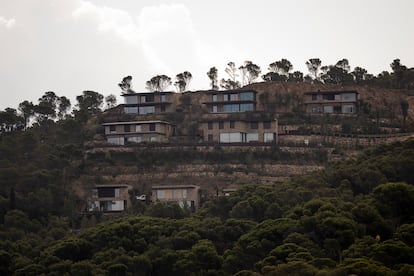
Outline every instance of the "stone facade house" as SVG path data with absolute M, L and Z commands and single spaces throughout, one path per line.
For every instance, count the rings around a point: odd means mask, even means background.
M 92 191 L 91 195 L 87 203 L 87 212 L 120 212 L 126 210 L 128 205 L 129 197 L 128 191 L 129 187 L 128 185 L 118 184 L 110 184 L 106 185 L 95 185 L 95 187 Z
M 151 199 L 153 203 L 159 202 L 176 203 L 182 207 L 187 206 L 193 210 L 194 210 L 200 207 L 200 187 L 195 185 L 165 185 L 161 186 L 152 186 L 152 194 Z
M 318 91 L 316 92 L 309 92 L 305 93 L 305 99 L 306 111 L 307 113 L 316 114 L 320 113 L 325 114 L 355 114 L 357 110 L 358 96 L 358 91 Z
M 168 122 L 162 121 L 132 121 L 128 122 L 122 122 L 104 123 L 106 140 L 109 144 L 120 145 L 125 145 L 129 143 L 154 142 L 168 142 L 168 138 L 172 135 L 174 130 L 174 126 Z

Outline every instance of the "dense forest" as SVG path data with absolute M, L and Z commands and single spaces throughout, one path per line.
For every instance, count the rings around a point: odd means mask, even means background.
M 5 275 L 62 275 L 66 274 L 97 275 L 169 275 L 173 274 L 194 275 L 251 275 L 255 273 L 270 275 L 408 275 L 414 273 L 414 219 L 412 211 L 414 207 L 414 180 L 412 172 L 414 165 L 414 140 L 367 149 L 354 160 L 334 164 L 321 171 L 265 186 L 247 182 L 233 196 L 217 198 L 207 202 L 197 212 L 192 213 L 175 205 L 156 204 L 149 207 L 142 205 L 114 220 L 95 213 L 80 218 L 76 212 L 78 202 L 68 187 L 70 181 L 84 175 L 93 161 L 84 158 L 81 144 L 96 133 L 91 125 L 87 127 L 83 118 L 94 118 L 88 113 L 83 113 L 86 117 L 79 116 L 54 123 L 35 126 L 26 131 L 1 134 L 0 147 L 0 220 L 0 274 Z

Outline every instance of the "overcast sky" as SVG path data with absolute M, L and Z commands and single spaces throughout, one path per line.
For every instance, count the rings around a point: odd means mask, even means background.
M 219 78 L 225 77 L 224 69 L 229 61 L 234 61 L 238 67 L 247 59 L 261 66 L 262 73 L 266 73 L 269 63 L 285 58 L 292 62 L 294 69 L 307 73 L 306 60 L 316 57 L 321 59 L 323 65 L 335 64 L 339 59 L 348 58 L 352 69 L 359 65 L 375 75 L 384 70 L 391 71 L 389 64 L 398 57 L 405 66 L 414 67 L 414 0 L 349 0 L 345 1 L 321 0 L 225 0 L 189 0 L 165 1 L 151 0 L 0 0 L 0 110 L 9 107 L 16 108 L 20 102 L 27 100 L 35 102 L 47 91 L 54 91 L 57 95 L 69 97 L 74 105 L 76 96 L 87 90 L 96 91 L 106 96 L 110 94 L 120 95 L 119 82 L 124 76 L 131 75 L 133 79 L 133 89 L 138 92 L 145 91 L 145 82 L 157 74 L 165 74 L 173 78 L 179 73 L 188 70 L 194 75 L 189 90 L 209 89 L 209 81 L 206 73 L 213 65 L 219 69 Z

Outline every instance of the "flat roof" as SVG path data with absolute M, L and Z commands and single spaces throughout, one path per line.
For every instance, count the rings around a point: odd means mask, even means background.
M 353 93 L 360 94 L 355 90 L 343 90 L 339 91 L 316 91 L 303 93 L 306 95 L 315 94 L 336 94 L 334 93 L 338 94 L 349 93 Z
M 161 91 L 156 91 L 154 92 L 144 92 L 128 93 L 124 93 L 120 95 L 123 96 L 145 95 L 158 94 L 174 94 L 178 92 L 169 91 L 159 92 Z
M 221 122 L 219 121 L 226 122 L 232 122 L 230 121 L 237 122 L 249 123 L 252 122 L 267 122 L 278 121 L 278 119 L 276 118 L 267 118 L 269 119 L 263 118 L 249 118 L 245 119 L 231 118 L 202 118 L 204 119 L 200 119 L 198 122 L 202 123 L 213 122 Z M 210 113 L 216 115 L 225 114 L 229 114 L 227 113 Z
M 200 188 L 200 186 L 194 185 L 156 185 L 151 187 L 153 189 L 164 189 L 181 188 Z
M 94 186 L 96 187 L 94 188 L 105 188 L 120 187 L 126 188 L 130 187 L 126 184 L 99 184 Z
M 138 124 L 142 124 L 159 123 L 173 125 L 170 123 L 165 121 L 155 120 L 150 120 L 148 121 L 135 121 L 117 122 L 113 122 L 101 124 L 104 126 L 111 125 L 127 125 Z
M 236 188 L 225 188 L 221 190 L 224 192 L 235 192 L 239 190 Z
M 250 92 L 257 93 L 257 91 L 252 89 L 235 89 L 231 90 L 210 90 L 204 91 L 208 94 L 227 94 L 235 93 Z

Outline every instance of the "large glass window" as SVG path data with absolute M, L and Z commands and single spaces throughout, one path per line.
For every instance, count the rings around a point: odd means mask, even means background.
M 322 100 L 334 100 L 335 98 L 335 94 L 323 94 L 322 98 L 324 99 Z
M 154 102 L 154 95 L 152 94 L 148 95 L 146 97 L 146 102 Z
M 136 125 L 136 130 L 135 128 L 136 132 L 141 132 L 142 130 L 142 129 L 141 125 Z
M 333 106 L 324 106 L 323 108 L 323 112 L 326 113 L 333 113 Z
M 345 93 L 343 94 L 342 95 L 342 101 L 356 101 L 356 93 Z
M 231 112 L 240 112 L 240 105 L 238 104 L 232 104 L 231 107 Z
M 231 143 L 242 142 L 242 133 L 220 133 L 220 142 L 223 143 Z
M 124 145 L 124 137 L 108 137 L 107 140 L 108 143 L 116 145 Z
M 238 101 L 238 94 L 230 94 L 230 101 Z
M 138 102 L 138 97 L 136 95 L 132 95 L 130 96 L 124 96 L 125 104 L 137 104 Z
M 352 105 L 343 105 L 342 108 L 342 113 L 354 113 L 354 106 Z
M 246 142 L 260 141 L 259 140 L 259 138 L 258 133 L 247 133 L 246 136 Z
M 138 107 L 124 107 L 124 112 L 127 114 L 138 114 Z
M 274 141 L 274 137 L 275 137 L 274 133 L 264 133 L 264 142 L 272 142 Z
M 165 199 L 166 195 L 165 197 L 165 190 L 158 190 L 157 189 L 156 194 L 157 199 Z
M 244 92 L 240 93 L 240 100 L 243 101 L 253 101 L 254 99 L 254 93 L 252 92 Z
M 334 108 L 333 112 L 336 113 L 342 113 L 342 107 L 340 106 L 334 106 Z
M 240 104 L 240 112 L 253 111 L 254 111 L 254 104 L 252 103 L 248 103 L 250 104 Z
M 213 113 L 217 113 L 218 112 L 218 108 L 217 105 L 213 105 L 212 107 L 212 111 Z
M 162 95 L 161 96 L 161 102 L 166 102 L 166 95 L 164 94 Z
M 117 189 L 110 187 L 104 188 L 98 188 L 98 198 L 111 198 L 115 197 L 115 190 Z
M 247 104 L 227 104 L 223 105 L 223 112 L 228 113 L 235 112 L 239 112 L 254 111 L 254 105 L 251 103 Z
M 142 140 L 141 136 L 134 136 L 133 137 L 129 137 L 128 136 L 127 141 L 133 143 L 138 143 L 142 142 Z
M 217 94 L 213 94 L 212 96 L 212 100 L 213 102 L 217 102 L 218 101 L 218 97 Z
M 232 106 L 234 105 L 227 104 L 225 105 L 223 105 L 223 112 L 230 113 L 228 112 L 232 112 Z
M 153 106 L 144 106 L 139 108 L 139 113 L 140 115 L 151 114 L 155 113 L 155 107 Z

